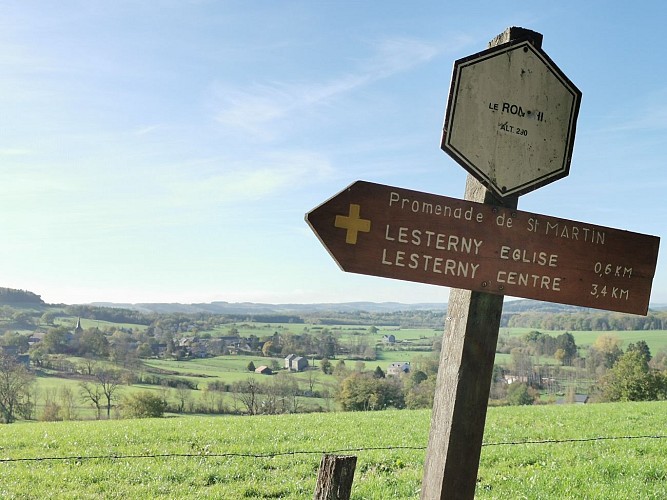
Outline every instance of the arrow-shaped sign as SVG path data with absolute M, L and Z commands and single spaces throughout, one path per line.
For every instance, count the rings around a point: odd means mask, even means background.
M 343 271 L 512 296 L 638 314 L 647 314 L 659 245 L 658 237 L 568 220 L 361 181 L 357 181 L 306 215 L 305 219 Z

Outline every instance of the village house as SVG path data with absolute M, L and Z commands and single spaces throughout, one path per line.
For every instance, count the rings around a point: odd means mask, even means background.
M 284 368 L 288 370 L 291 370 L 291 361 L 297 357 L 295 354 L 289 354 L 284 360 Z
M 37 343 L 42 341 L 47 332 L 41 331 L 34 331 L 30 336 L 28 339 L 28 344 L 31 346 Z
M 183 351 L 186 357 L 197 358 L 204 358 L 208 355 L 205 344 L 201 343 L 199 339 L 194 337 L 185 337 L 178 340 L 177 347 Z
M 296 357 L 296 358 L 292 360 L 291 369 L 298 372 L 305 370 L 308 366 L 308 362 L 307 358 L 303 357 Z
M 386 372 L 387 376 L 398 376 L 404 374 L 410 373 L 410 362 L 394 362 L 389 365 Z
M 507 375 L 504 379 L 507 384 L 520 383 L 528 383 L 528 380 L 529 381 L 527 376 L 511 375 Z
M 294 355 L 295 354 L 289 354 L 285 359 L 285 368 L 291 371 L 295 371 L 299 372 L 305 370 L 308 366 L 308 362 L 307 358 Z

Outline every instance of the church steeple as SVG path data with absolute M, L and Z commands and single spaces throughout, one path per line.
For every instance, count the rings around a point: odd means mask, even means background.
M 74 330 L 74 334 L 79 334 L 83 332 L 83 328 L 81 326 L 80 317 L 78 317 L 75 329 Z

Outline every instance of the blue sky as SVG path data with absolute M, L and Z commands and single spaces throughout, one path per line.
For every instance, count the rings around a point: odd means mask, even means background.
M 241 302 L 303 303 L 356 301 L 445 302 L 448 288 L 342 273 L 304 222 L 304 214 L 357 179 L 456 197 L 463 196 L 466 172 L 438 148 L 454 60 L 482 50 L 490 39 L 512 24 L 543 33 L 543 48 L 583 93 L 570 176 L 520 198 L 519 209 L 660 236 L 667 232 L 665 139 L 667 135 L 667 86 L 663 36 L 667 7 L 661 2 L 609 6 L 608 2 L 384 2 L 110 1 L 16 1 L 0 1 L 0 244 L 0 286 L 31 290 L 49 302 Z M 651 302 L 667 302 L 667 272 L 661 251 Z

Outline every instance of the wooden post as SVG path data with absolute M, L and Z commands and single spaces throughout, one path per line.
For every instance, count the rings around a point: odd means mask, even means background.
M 323 455 L 320 465 L 316 487 L 314 495 L 314 500 L 349 500 L 356 466 L 357 456 L 350 456 Z
M 422 500 L 449 499 L 472 499 L 474 496 L 495 354 L 499 331 L 504 296 L 453 288 L 450 293 L 431 423 L 421 494 Z M 512 209 L 517 207 L 519 197 L 497 198 L 471 175 L 467 177 L 465 199 Z M 537 47 L 541 45 L 542 35 L 522 28 L 509 28 L 489 43 L 490 48 L 527 35 Z

